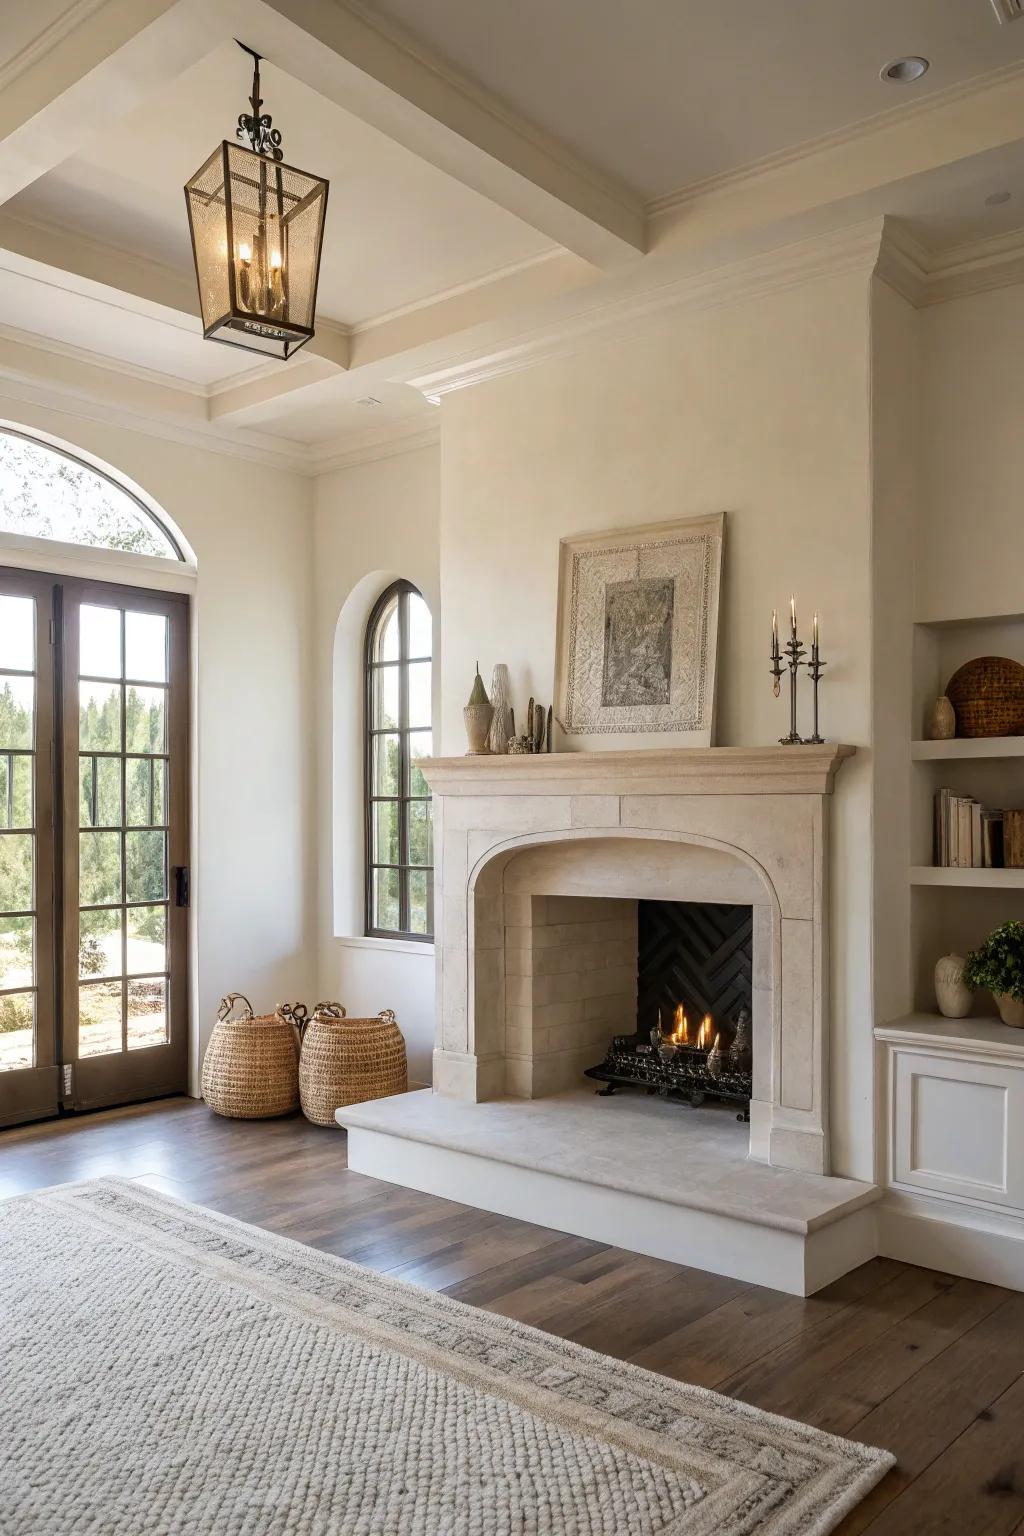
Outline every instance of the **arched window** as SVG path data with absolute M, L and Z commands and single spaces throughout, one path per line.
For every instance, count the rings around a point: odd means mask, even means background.
M 429 788 L 418 764 L 432 751 L 432 622 L 429 608 L 418 591 L 407 581 L 397 581 L 380 596 L 371 613 L 366 634 L 366 842 L 367 854 L 366 933 L 371 936 L 431 939 L 433 934 L 433 854 Z
M 0 428 L 0 531 L 135 554 L 182 560 L 184 555 L 171 535 L 139 498 L 118 482 L 63 450 L 5 427 Z

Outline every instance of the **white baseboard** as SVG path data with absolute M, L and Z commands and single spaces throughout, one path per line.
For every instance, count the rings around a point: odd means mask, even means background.
M 1024 1290 L 1024 1220 L 1013 1215 L 998 1213 L 960 1203 L 890 1190 L 874 1208 L 878 1231 L 878 1251 L 882 1256 L 1017 1290 Z

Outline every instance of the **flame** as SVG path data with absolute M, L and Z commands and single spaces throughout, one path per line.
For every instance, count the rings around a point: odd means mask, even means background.
M 699 1049 L 708 1049 L 710 1045 L 713 1026 L 713 1022 L 710 1015 L 705 1015 L 699 1028 L 696 1040 L 696 1044 Z
M 671 1037 L 676 1044 L 688 1044 L 688 1022 L 683 1005 L 679 1004 L 676 1008 L 674 1019 L 674 1031 Z

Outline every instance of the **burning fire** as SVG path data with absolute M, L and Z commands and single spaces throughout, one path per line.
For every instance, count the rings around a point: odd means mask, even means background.
M 669 1039 L 677 1045 L 691 1045 L 689 1022 L 684 1007 L 680 1004 L 675 1008 L 674 1027 Z M 705 1015 L 698 1029 L 695 1041 L 691 1042 L 699 1049 L 707 1050 L 711 1048 L 713 1033 L 713 1021 L 710 1015 Z

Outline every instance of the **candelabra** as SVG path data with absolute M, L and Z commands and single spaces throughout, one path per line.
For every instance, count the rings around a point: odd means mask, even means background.
M 818 640 L 818 614 L 814 613 L 812 642 L 809 662 L 804 659 L 808 655 L 798 635 L 795 605 L 795 597 L 790 600 L 790 638 L 780 649 L 776 611 L 772 616 L 772 640 L 770 673 L 773 679 L 773 692 L 776 698 L 781 694 L 781 679 L 787 668 L 789 675 L 790 709 L 790 732 L 780 739 L 780 744 L 787 745 L 822 742 L 823 738 L 819 733 L 819 683 L 826 663 L 820 660 Z M 800 666 L 805 666 L 813 685 L 813 736 L 803 739 L 797 731 L 797 682 Z

